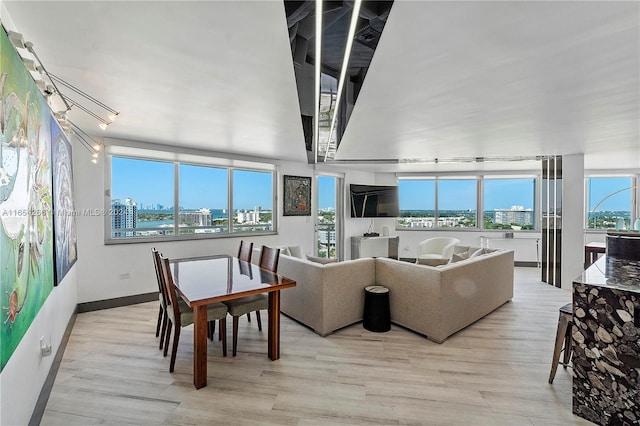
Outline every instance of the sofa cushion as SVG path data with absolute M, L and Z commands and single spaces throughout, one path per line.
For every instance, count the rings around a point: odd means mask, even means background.
M 454 253 L 451 258 L 448 262 L 450 264 L 458 262 L 464 260 L 468 258 L 467 252 L 463 252 L 458 254 Z
M 285 246 L 280 246 L 280 254 L 283 255 L 291 256 L 291 254 L 289 248 Z
M 482 248 L 472 247 L 468 247 L 468 249 L 469 250 L 458 253 L 454 253 L 449 263 L 454 263 L 463 260 L 469 259 L 475 257 L 484 253 Z
M 468 258 L 472 258 L 477 256 L 482 255 L 487 253 L 484 248 L 470 248 Z
M 305 256 L 303 252 L 301 247 L 296 245 L 297 246 L 289 246 L 289 251 L 291 256 L 302 259 L 305 259 Z
M 417 259 L 416 264 L 431 266 L 435 266 L 444 265 L 450 262 L 450 259 L 444 258 L 422 258 L 422 257 Z
M 453 249 L 453 253 L 456 254 L 465 253 L 463 252 L 468 252 L 470 248 L 470 246 L 456 245 L 455 245 Z
M 306 258 L 307 260 L 315 262 L 321 264 L 326 264 L 338 262 L 338 258 L 327 258 L 311 256 L 307 255 Z

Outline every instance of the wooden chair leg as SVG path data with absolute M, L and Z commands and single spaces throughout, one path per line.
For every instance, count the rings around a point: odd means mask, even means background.
M 551 370 L 549 378 L 549 384 L 553 383 L 557 368 L 563 343 L 565 341 L 569 319 L 567 315 L 560 314 L 559 318 L 554 351 L 552 361 Z
M 219 330 L 220 338 L 222 341 L 223 356 L 225 357 L 227 356 L 227 352 L 226 331 L 226 318 L 223 318 L 218 321 L 220 321 L 220 325 Z
M 237 344 L 238 328 L 238 323 L 239 317 L 235 316 L 233 316 L 233 341 L 232 356 L 235 357 L 236 355 Z
M 159 348 L 160 350 L 163 349 L 164 344 L 164 340 L 167 333 L 166 334 L 168 318 L 165 311 L 165 315 L 163 315 L 161 328 L 162 328 L 160 337 Z M 168 339 L 168 335 L 166 338 Z
M 156 332 L 156 337 L 158 337 L 160 333 L 161 324 L 163 316 L 164 311 L 162 306 L 159 306 L 159 310 L 157 323 Z
M 209 332 L 210 330 L 209 338 L 212 342 L 213 341 L 215 333 L 215 321 L 210 321 L 209 324 Z
M 172 351 L 169 371 L 170 371 L 171 374 L 174 370 L 175 363 L 180 333 L 180 327 L 176 325 L 175 327 L 173 344 L 172 347 Z
M 173 325 L 170 320 L 168 320 L 166 328 L 166 339 L 164 343 L 164 345 L 163 356 L 166 357 L 168 352 L 168 348 L 171 334 L 171 330 Z
M 262 327 L 261 320 L 260 311 L 255 311 L 257 319 L 258 327 L 259 331 L 262 331 Z

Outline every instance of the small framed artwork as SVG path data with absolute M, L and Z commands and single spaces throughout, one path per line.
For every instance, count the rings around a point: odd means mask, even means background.
M 311 216 L 311 177 L 294 176 L 284 175 L 284 192 L 283 197 L 284 201 L 283 212 L 284 216 Z

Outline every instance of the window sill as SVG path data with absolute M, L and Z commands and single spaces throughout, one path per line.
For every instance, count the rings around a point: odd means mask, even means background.
M 205 234 L 195 235 L 178 235 L 147 237 L 135 237 L 115 239 L 113 238 L 105 238 L 104 245 L 134 244 L 143 243 L 150 243 L 176 241 L 185 241 L 208 240 L 224 238 L 236 238 L 273 235 L 277 235 L 277 231 L 269 231 L 267 232 L 257 232 L 245 233 L 239 232 L 220 235 Z

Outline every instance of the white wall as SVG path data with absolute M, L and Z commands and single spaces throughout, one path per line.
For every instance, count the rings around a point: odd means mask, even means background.
M 67 325 L 77 305 L 76 291 L 77 287 L 76 265 L 68 273 L 59 285 L 53 289 L 25 335 L 0 375 L 0 404 L 2 408 L 0 412 L 0 425 L 25 425 L 29 422 L 42 387 L 50 370 L 54 358 L 58 350 Z M 40 353 L 40 339 L 43 335 L 46 343 L 52 343 L 52 355 L 43 358 Z
M 562 159 L 562 233 L 561 266 L 562 270 L 561 279 L 561 286 L 565 289 L 571 289 L 573 280 L 582 273 L 584 265 L 584 241 L 585 237 L 584 228 L 584 154 L 575 154 L 573 155 L 564 155 Z
M 284 162 L 280 162 L 278 170 L 278 210 L 279 214 L 278 231 L 278 235 L 275 237 L 278 245 L 300 245 L 304 253 L 314 255 L 314 227 L 317 211 L 316 199 L 317 187 L 315 183 L 313 166 L 301 163 Z M 312 216 L 282 216 L 283 184 L 283 175 L 304 176 L 312 177 L 312 200 L 311 204 Z
M 351 236 L 361 236 L 368 231 L 371 223 L 373 222 L 375 227 L 375 221 L 380 219 L 354 218 L 350 218 L 350 197 L 349 190 L 350 184 L 376 184 L 376 178 L 375 173 L 359 171 L 350 171 L 345 174 L 344 184 L 345 182 L 344 201 L 344 215 L 343 219 L 344 223 L 344 259 L 351 259 Z M 370 232 L 374 232 L 373 228 Z

